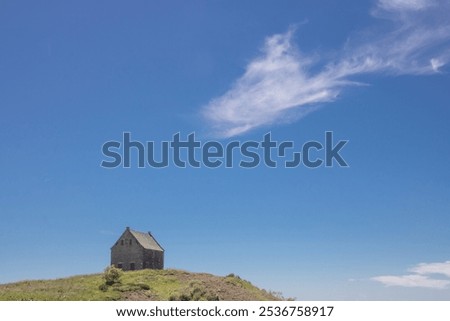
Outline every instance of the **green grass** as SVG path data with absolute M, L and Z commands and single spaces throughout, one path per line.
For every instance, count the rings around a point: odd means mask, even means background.
M 184 271 L 172 270 L 146 270 L 123 272 L 118 283 L 106 286 L 103 274 L 82 275 L 53 280 L 24 281 L 15 283 L 0 285 L 0 300 L 24 300 L 45 301 L 49 300 L 58 301 L 64 300 L 81 301 L 94 300 L 98 301 L 121 300 L 251 300 L 279 300 L 281 297 L 255 287 L 251 283 L 231 274 L 225 277 L 221 277 L 203 273 L 192 273 Z

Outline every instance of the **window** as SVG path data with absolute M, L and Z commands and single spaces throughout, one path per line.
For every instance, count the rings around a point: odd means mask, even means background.
M 130 263 L 130 270 L 135 270 L 135 263 Z
M 121 243 L 122 247 L 124 244 L 124 240 L 122 238 Z
M 132 239 L 129 240 L 129 245 L 132 245 Z
M 117 266 L 117 268 L 122 269 L 123 265 L 122 263 L 118 263 Z

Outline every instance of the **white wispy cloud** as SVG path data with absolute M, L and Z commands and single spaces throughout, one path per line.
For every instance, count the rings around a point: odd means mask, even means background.
M 372 278 L 372 280 L 379 282 L 387 286 L 416 287 L 420 287 L 440 289 L 448 288 L 450 284 L 450 260 L 445 262 L 431 263 L 421 263 L 413 267 L 408 270 L 411 274 L 396 276 L 391 275 L 377 276 Z M 435 277 L 439 274 L 439 278 Z
M 359 40 L 350 41 L 329 61 L 330 54 L 322 55 L 305 55 L 293 42 L 294 28 L 289 29 L 286 33 L 273 35 L 266 39 L 260 55 L 248 64 L 243 75 L 234 82 L 229 90 L 221 96 L 213 99 L 203 108 L 202 113 L 213 127 L 216 134 L 225 137 L 238 135 L 260 126 L 295 120 L 314 110 L 317 105 L 334 101 L 345 86 L 358 85 L 353 76 L 372 73 L 384 73 L 388 75 L 413 74 L 431 74 L 437 72 L 450 61 L 450 21 L 447 17 L 450 13 L 450 1 L 400 0 L 380 0 L 372 12 L 374 17 L 383 22 L 389 21 L 393 26 L 390 32 L 379 33 L 366 31 L 360 33 Z
M 386 10 L 420 10 L 428 7 L 434 4 L 432 0 L 380 0 L 379 2 L 379 6 Z
M 437 263 L 421 263 L 414 267 L 408 270 L 411 272 L 424 275 L 429 274 L 440 274 L 450 278 L 450 261 L 445 261 L 447 262 Z

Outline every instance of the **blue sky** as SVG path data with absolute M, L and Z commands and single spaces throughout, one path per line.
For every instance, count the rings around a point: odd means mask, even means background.
M 135 1 L 126 4 L 118 1 L 37 2 L 13 1 L 0 3 L 0 219 L 0 253 L 5 259 L 0 267 L 0 282 L 99 272 L 109 263 L 109 249 L 127 225 L 137 230 L 151 230 L 166 250 L 166 267 L 223 275 L 234 272 L 260 286 L 302 299 L 419 299 L 450 299 L 450 161 L 449 90 L 450 31 L 448 1 L 397 0 L 387 1 L 323 1 Z M 138 141 L 168 141 L 177 131 L 185 136 L 194 131 L 202 140 L 260 140 L 269 130 L 276 141 L 289 140 L 298 145 L 310 140 L 323 141 L 325 131 L 333 131 L 335 139 L 350 140 L 341 152 L 351 167 L 274 169 L 263 166 L 254 169 L 228 168 L 101 169 L 103 142 L 120 139 L 126 130 Z

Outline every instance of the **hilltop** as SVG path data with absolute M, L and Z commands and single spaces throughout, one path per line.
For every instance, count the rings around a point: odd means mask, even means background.
M 281 296 L 257 288 L 249 282 L 232 274 L 222 277 L 204 273 L 194 273 L 178 270 L 170 269 L 168 270 L 146 270 L 122 272 L 119 279 L 109 285 L 105 284 L 105 274 L 82 275 L 52 280 L 45 280 L 23 281 L 15 283 L 0 285 L 0 300 L 36 300 L 43 301 L 48 300 L 61 301 L 66 300 L 73 301 L 96 300 L 100 301 L 121 300 L 209 300 L 280 300 Z

